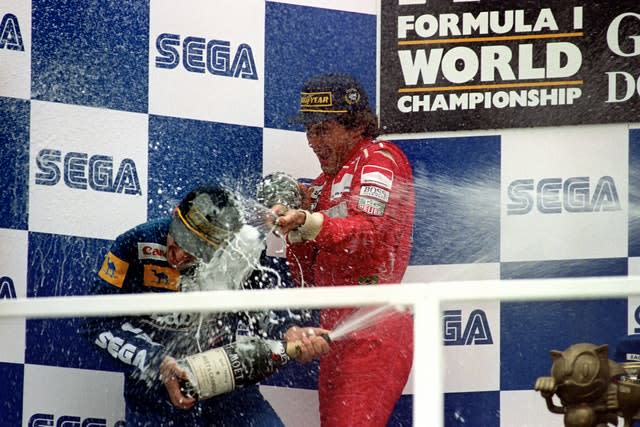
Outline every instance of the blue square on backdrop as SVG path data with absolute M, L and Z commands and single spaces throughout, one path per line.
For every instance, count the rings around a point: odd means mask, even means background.
M 502 302 L 500 312 L 500 378 L 501 390 L 533 390 L 537 377 L 550 375 L 552 360 L 549 354 L 550 350 L 564 350 L 573 344 L 583 342 L 591 343 L 596 345 L 609 344 L 609 357 L 613 358 L 615 344 L 620 336 L 627 335 L 627 299 L 607 299 L 603 300 L 511 302 Z
M 500 427 L 500 397 L 499 392 L 464 392 L 462 393 L 446 393 L 444 397 L 444 423 L 446 427 L 465 427 L 469 426 Z
M 541 261 L 515 262 L 502 262 L 500 266 L 500 275 L 502 280 L 519 279 L 589 277 L 626 276 L 628 273 L 628 262 L 627 258 L 606 258 L 602 259 L 588 259 Z
M 26 337 L 25 362 L 31 364 L 82 369 L 87 369 L 111 371 L 121 371 L 121 368 L 115 360 L 105 356 L 104 352 L 93 343 L 91 337 L 82 333 L 87 325 L 88 318 L 63 318 L 59 319 L 26 319 Z
M 387 427 L 413 427 L 413 395 L 402 395 L 398 400 L 395 405 L 394 409 L 391 415 L 387 424 Z
M 154 218 L 169 213 L 177 204 L 182 197 L 195 186 L 206 183 L 222 185 L 249 197 L 254 197 L 257 183 L 262 175 L 262 128 L 251 127 L 187 119 L 150 115 L 149 120 L 148 191 L 148 218 Z
M 368 95 L 371 107 L 375 110 L 376 85 L 376 16 L 372 15 L 293 5 L 267 1 L 266 6 L 265 41 L 265 127 L 281 129 L 302 130 L 301 125 L 291 125 L 287 121 L 298 112 L 300 100 L 300 89 L 304 81 L 315 75 L 331 72 L 339 72 L 351 74 L 362 83 Z
M 24 230 L 28 229 L 28 193 L 29 171 L 30 101 L 0 97 L 0 144 L 0 161 L 3 171 L 0 175 L 0 228 L 4 228 Z
M 631 129 L 629 132 L 629 192 L 628 201 L 629 205 L 628 244 L 628 254 L 631 258 L 640 256 L 640 129 Z
M 95 275 L 101 264 L 104 256 L 111 245 L 111 241 L 98 239 L 31 232 L 29 234 L 28 259 L 27 297 L 41 297 L 85 295 L 89 294 Z
M 41 297 L 87 295 L 91 289 L 96 273 L 102 262 L 104 255 L 111 245 L 111 241 L 98 239 L 29 232 L 29 242 L 28 297 Z M 77 318 L 69 318 L 53 319 L 26 319 L 26 339 L 25 362 L 33 364 L 89 369 L 115 370 L 114 365 L 110 360 L 101 358 L 86 337 L 79 334 L 86 320 Z
M 18 364 L 4 363 L 0 362 L 0 384 L 3 384 L 0 388 L 0 413 L 2 416 L 0 423 L 3 426 L 22 426 L 23 391 L 24 387 L 24 365 Z
M 32 0 L 32 99 L 137 112 L 147 112 L 148 98 L 148 74 L 149 0 L 70 0 L 63 2 L 52 0 Z
M 405 152 L 413 166 L 416 200 L 411 265 L 462 264 L 499 262 L 500 244 L 500 136 L 468 137 L 407 140 L 396 141 Z

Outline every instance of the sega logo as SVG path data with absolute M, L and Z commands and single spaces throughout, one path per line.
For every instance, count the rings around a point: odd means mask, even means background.
M 468 319 L 463 323 L 462 310 L 446 310 L 443 315 L 444 341 L 445 346 L 481 345 L 493 344 L 493 342 L 490 325 L 485 312 L 479 308 L 470 313 Z
M 536 206 L 539 212 L 546 214 L 556 214 L 564 211 L 573 213 L 594 212 L 607 212 L 621 210 L 620 201 L 614 179 L 610 176 L 603 176 L 598 181 L 592 192 L 589 177 L 572 177 L 563 181 L 562 178 L 548 178 L 540 180 L 535 187 L 533 179 L 520 179 L 512 181 L 508 187 L 508 197 L 511 202 L 507 206 L 507 215 L 521 215 L 528 214 Z
M 0 299 L 16 299 L 16 293 L 14 283 L 10 277 L 4 276 L 0 278 Z
M 115 336 L 109 331 L 100 332 L 98 338 L 93 342 L 99 347 L 106 350 L 114 359 L 119 360 L 129 365 L 135 366 L 144 372 L 147 366 L 146 362 L 147 352 L 145 349 L 139 349 L 134 345 L 119 337 Z M 126 331 L 131 331 L 140 335 L 138 337 L 146 341 L 148 337 L 140 332 L 141 330 L 134 328 L 129 324 L 125 324 L 122 328 Z
M 181 38 L 179 34 L 163 33 L 156 38 L 156 47 L 158 54 L 155 59 L 156 68 L 174 69 L 180 64 L 181 54 L 183 67 L 189 72 L 200 73 L 208 72 L 214 75 L 221 76 L 257 80 L 258 76 L 251 47 L 247 44 L 243 43 L 238 46 L 232 59 L 232 52 L 230 46 L 230 42 L 221 40 L 207 40 L 201 37 L 188 36 L 184 38 L 180 50 Z
M 54 426 L 59 427 L 107 427 L 107 423 L 106 419 L 100 418 L 86 418 L 82 419 L 81 417 L 68 415 L 64 415 L 57 418 L 52 414 L 36 413 L 30 417 L 28 424 L 29 427 L 50 427 Z M 125 421 L 121 420 L 114 423 L 112 427 L 125 427 Z
M 122 193 L 130 195 L 142 195 L 136 166 L 133 160 L 126 158 L 121 162 L 115 176 L 113 157 L 104 155 L 93 155 L 89 157 L 88 153 L 76 152 L 67 152 L 63 159 L 61 150 L 49 149 L 41 149 L 37 155 L 36 164 L 38 171 L 35 176 L 35 184 L 40 185 L 52 186 L 58 184 L 62 176 L 66 185 L 70 188 L 86 190 L 90 188 L 96 191 L 115 193 Z M 58 164 L 62 163 L 62 170 Z
M 634 312 L 634 316 L 636 323 L 636 324 L 640 324 L 640 306 L 637 306 Z M 636 327 L 635 329 L 634 327 L 634 333 L 636 334 L 640 333 L 640 327 Z
M 17 18 L 14 14 L 8 13 L 5 14 L 0 22 L 0 49 L 4 49 L 20 51 L 25 51 L 19 23 Z

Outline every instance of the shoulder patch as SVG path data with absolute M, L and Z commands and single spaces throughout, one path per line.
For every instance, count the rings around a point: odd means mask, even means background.
M 375 184 L 384 188 L 388 190 L 391 190 L 394 178 L 394 174 L 392 170 L 380 166 L 372 165 L 364 165 L 362 170 L 361 181 L 361 185 L 370 184 Z
M 171 267 L 165 267 L 152 264 L 144 264 L 144 273 L 143 280 L 144 286 L 148 287 L 161 288 L 176 291 L 179 289 L 180 277 L 180 273 L 175 269 Z
M 98 273 L 99 277 L 114 286 L 122 288 L 129 266 L 129 264 L 115 255 L 110 251 L 106 256 Z

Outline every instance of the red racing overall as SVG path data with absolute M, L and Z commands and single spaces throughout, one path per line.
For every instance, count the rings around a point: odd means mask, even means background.
M 412 169 L 403 152 L 396 146 L 388 142 L 375 142 L 365 138 L 354 148 L 343 166 L 333 178 L 322 174 L 312 182 L 311 211 L 323 213 L 324 220 L 321 230 L 314 240 L 289 244 L 287 258 L 296 283 L 303 286 L 332 286 L 400 283 L 407 267 L 411 249 L 414 208 L 414 197 Z M 319 394 L 322 426 L 385 426 L 397 400 L 401 395 L 411 369 L 413 349 L 413 323 L 410 314 L 402 314 L 378 323 L 374 329 L 332 343 L 332 350 L 320 359 Z M 323 309 L 321 313 L 321 328 L 332 329 L 354 309 Z

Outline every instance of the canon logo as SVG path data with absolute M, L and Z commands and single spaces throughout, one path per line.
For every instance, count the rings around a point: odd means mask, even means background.
M 138 256 L 140 260 L 148 259 L 152 259 L 162 261 L 166 261 L 166 246 L 158 243 L 146 242 L 138 242 Z
M 166 251 L 155 247 L 147 246 L 142 247 L 143 254 L 147 255 L 160 256 L 166 256 Z

